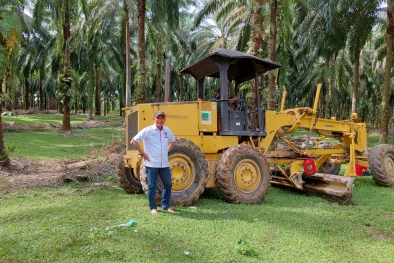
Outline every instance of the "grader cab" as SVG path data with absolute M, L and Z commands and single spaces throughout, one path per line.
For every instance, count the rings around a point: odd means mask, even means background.
M 250 85 L 258 85 L 260 75 L 280 67 L 279 64 L 240 52 L 231 50 L 219 49 L 181 71 L 194 77 L 197 84 L 197 100 L 193 101 L 141 104 L 124 109 L 126 118 L 126 151 L 121 155 L 117 171 L 117 178 L 122 188 L 129 193 L 140 193 L 147 190 L 146 175 L 141 154 L 130 144 L 131 139 L 143 128 L 152 124 L 154 111 L 160 110 L 166 113 L 166 126 L 170 127 L 177 139 L 174 148 L 169 154 L 169 160 L 172 177 L 172 205 L 189 205 L 196 201 L 206 188 L 218 188 L 227 202 L 235 203 L 254 204 L 260 203 L 264 199 L 271 184 L 277 184 L 334 198 L 344 203 L 352 203 L 353 183 L 359 167 L 370 168 L 374 179 L 379 185 L 394 186 L 394 148 L 389 145 L 378 145 L 369 152 L 367 145 L 367 131 L 365 123 L 358 123 L 356 114 L 351 120 L 341 121 L 317 118 L 318 100 L 321 86 L 318 85 L 313 108 L 306 107 L 289 109 L 284 108 L 285 95 L 283 97 L 279 111 L 260 108 L 260 90 L 256 88 L 257 108 L 251 108 L 248 101 L 244 99 L 229 99 L 229 93 L 239 95 L 239 85 L 253 81 Z M 220 98 L 215 100 L 205 97 L 206 78 L 218 79 L 220 90 Z M 300 147 L 292 140 L 290 135 L 299 130 L 307 131 L 308 142 L 306 147 Z M 348 165 L 343 176 L 338 175 L 341 164 Z M 161 197 L 162 185 L 158 181 L 157 202 Z M 311 132 L 318 134 L 318 138 L 311 144 L 310 136 Z M 319 147 L 319 142 L 329 141 L 330 147 Z

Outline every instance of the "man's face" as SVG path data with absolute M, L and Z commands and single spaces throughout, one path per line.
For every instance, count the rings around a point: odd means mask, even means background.
M 163 115 L 158 115 L 160 116 L 154 117 L 154 123 L 155 123 L 157 128 L 159 128 L 163 127 L 164 124 L 166 119 L 165 118 Z

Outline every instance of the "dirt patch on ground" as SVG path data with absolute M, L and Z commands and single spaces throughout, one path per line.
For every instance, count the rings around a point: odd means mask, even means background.
M 389 240 L 390 238 L 380 231 L 374 230 L 370 230 L 372 231 L 367 231 L 367 235 L 375 239 L 376 240 Z
M 20 189 L 27 189 L 37 187 L 52 186 L 56 186 L 64 182 L 77 181 L 97 180 L 103 177 L 113 174 L 121 153 L 124 147 L 124 141 L 119 139 L 109 142 L 107 146 L 94 152 L 89 157 L 63 161 L 58 161 L 36 160 L 17 157 L 13 157 L 10 161 L 10 165 L 6 167 L 0 167 L 0 199 L 5 197 L 14 191 Z M 14 131 L 29 130 L 42 131 L 49 130 L 60 131 L 60 126 L 49 124 L 33 125 L 24 125 L 8 122 L 3 122 L 3 131 Z M 77 125 L 73 125 L 71 129 L 82 129 L 112 125 L 118 125 L 122 127 L 123 121 L 101 121 L 91 120 Z

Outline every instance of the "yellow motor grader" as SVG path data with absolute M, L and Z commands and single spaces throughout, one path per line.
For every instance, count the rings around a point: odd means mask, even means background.
M 318 84 L 313 108 L 308 107 L 285 109 L 285 93 L 282 99 L 279 111 L 260 108 L 260 91 L 256 88 L 257 109 L 250 109 L 247 99 L 229 99 L 229 92 L 237 94 L 240 84 L 253 80 L 253 85 L 258 85 L 260 75 L 280 67 L 279 64 L 244 53 L 225 49 L 219 49 L 181 71 L 194 77 L 197 84 L 197 97 L 196 101 L 148 103 L 125 108 L 126 126 L 126 151 L 121 156 L 116 174 L 121 187 L 129 193 L 140 193 L 148 189 L 142 155 L 130 144 L 131 139 L 143 128 L 152 124 L 154 111 L 160 110 L 166 113 L 166 126 L 170 127 L 177 139 L 175 146 L 169 154 L 169 160 L 172 177 L 172 205 L 189 205 L 196 201 L 206 188 L 218 188 L 227 202 L 249 204 L 257 204 L 263 200 L 271 184 L 277 184 L 292 187 L 298 190 L 319 193 L 346 203 L 352 203 L 353 183 L 360 167 L 371 170 L 373 178 L 377 184 L 388 186 L 394 185 L 394 148 L 389 145 L 377 145 L 369 152 L 367 145 L 367 134 L 366 123 L 357 123 L 357 115 L 353 114 L 351 120 L 342 120 L 317 118 L 318 101 L 321 85 Z M 215 100 L 206 99 L 204 95 L 204 79 L 209 78 L 217 79 L 220 86 L 220 98 Z M 306 147 L 300 147 L 290 138 L 293 132 L 306 129 L 309 138 L 311 132 L 318 134 L 318 138 L 312 143 L 307 142 Z M 342 177 L 338 175 L 341 164 L 348 165 Z M 318 146 L 321 141 L 329 141 L 331 146 L 322 148 Z M 162 185 L 158 181 L 157 202 L 161 197 Z M 286 149 L 278 145 L 287 145 Z

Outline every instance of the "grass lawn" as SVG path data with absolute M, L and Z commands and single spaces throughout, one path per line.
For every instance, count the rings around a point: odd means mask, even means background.
M 92 128 L 95 131 L 79 129 L 70 134 L 64 134 L 52 131 L 8 132 L 4 134 L 5 147 L 15 147 L 14 156 L 37 159 L 59 160 L 83 157 L 87 155 L 91 152 L 104 146 L 112 139 L 123 138 L 124 136 L 124 130 L 121 130 L 119 126 L 108 126 L 104 127 Z
M 266 198 L 259 205 L 241 205 L 229 204 L 222 200 L 217 190 L 206 191 L 192 207 L 178 207 L 175 215 L 160 211 L 157 217 L 151 215 L 147 206 L 147 197 L 143 194 L 130 195 L 118 187 L 112 174 L 98 182 L 75 182 L 53 187 L 45 187 L 19 191 L 0 198 L 0 263 L 27 262 L 199 262 L 358 262 L 393 262 L 394 248 L 394 188 L 377 187 L 370 176 L 356 177 L 353 197 L 355 205 L 339 205 L 320 197 L 310 196 L 288 189 L 271 187 Z M 73 149 L 81 156 L 89 149 L 90 142 L 106 144 L 114 136 L 123 136 L 123 132 L 112 126 L 79 130 L 76 134 L 65 136 L 59 133 L 10 132 L 5 134 L 6 145 L 14 141 L 16 148 L 14 155 L 29 158 L 74 158 Z M 120 226 L 131 220 L 136 221 L 129 227 Z M 57 157 L 54 152 L 60 152 Z
M 4 142 L 6 147 L 11 148 L 16 147 L 12 155 L 26 158 L 56 160 L 68 159 L 84 157 L 93 151 L 103 147 L 111 140 L 116 139 L 123 138 L 125 133 L 121 124 L 117 124 L 86 129 L 80 128 L 73 128 L 71 134 L 60 133 L 59 129 L 44 131 L 27 131 L 29 130 L 7 131 L 4 132 Z M 62 123 L 62 115 L 56 114 L 30 114 L 28 115 L 3 116 L 3 121 L 12 122 L 29 126 L 34 127 L 34 125 L 47 124 L 52 124 L 60 127 Z M 94 116 L 93 121 L 118 121 L 122 119 L 117 114 L 113 113 L 108 116 Z M 71 125 L 80 124 L 87 120 L 85 115 L 71 115 Z
M 310 197 L 285 189 L 271 188 L 265 200 L 260 205 L 238 205 L 226 203 L 218 197 L 217 192 L 206 193 L 191 207 L 181 207 L 177 209 L 178 214 L 173 215 L 159 211 L 158 217 L 152 216 L 147 207 L 145 194 L 129 195 L 120 189 L 103 186 L 95 186 L 90 183 L 74 183 L 55 188 L 36 189 L 1 200 L 0 221 L 0 262 L 392 262 L 394 250 L 394 192 L 392 188 L 377 187 L 370 177 L 358 177 L 355 182 L 354 198 L 356 205 L 340 206 L 319 197 Z M 128 222 L 132 219 L 136 222 L 130 227 L 117 226 Z

